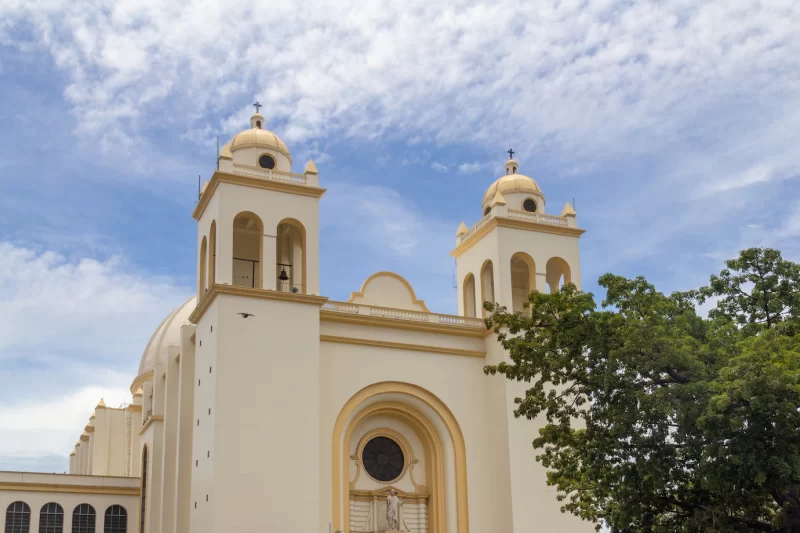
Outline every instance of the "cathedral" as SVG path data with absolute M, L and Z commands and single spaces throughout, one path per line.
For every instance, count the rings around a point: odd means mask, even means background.
M 580 287 L 579 229 L 574 208 L 567 203 L 559 215 L 547 214 L 545 195 L 534 180 L 520 172 L 511 152 L 503 175 L 489 185 L 470 226 L 460 223 L 451 254 L 457 262 L 458 316 L 431 312 L 406 279 L 394 272 L 375 272 L 344 302 L 326 298 L 319 284 L 319 204 L 327 189 L 312 160 L 295 174 L 290 149 L 276 134 L 266 129 L 258 107 L 247 128 L 234 136 L 220 151 L 217 169 L 203 188 L 192 215 L 197 224 L 197 294 L 170 313 L 152 335 L 130 386 L 132 402 L 117 409 L 99 402 L 79 434 L 69 459 L 69 475 L 0 471 L 0 502 L 6 533 L 319 533 L 349 532 L 470 533 L 589 532 L 594 526 L 562 511 L 530 444 L 545 421 L 514 418 L 514 398 L 524 394 L 524 385 L 485 375 L 482 368 L 508 357 L 493 333 L 485 328 L 482 302 L 496 302 L 522 313 L 530 290 L 551 291 L 570 281 Z

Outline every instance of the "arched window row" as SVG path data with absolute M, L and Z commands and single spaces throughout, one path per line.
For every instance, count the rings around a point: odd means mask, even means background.
M 6 511 L 4 533 L 30 533 L 31 510 L 27 502 L 17 501 L 10 504 Z M 57 503 L 51 502 L 44 505 L 40 510 L 39 533 L 63 533 L 64 513 L 63 507 Z M 75 507 L 72 516 L 72 533 L 96 533 L 96 513 L 94 507 L 86 502 Z M 127 511 L 120 505 L 111 505 L 105 510 L 104 533 L 127 533 Z

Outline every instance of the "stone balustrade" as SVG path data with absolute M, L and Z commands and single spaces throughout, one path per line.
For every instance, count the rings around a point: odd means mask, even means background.
M 357 314 L 367 316 L 435 324 L 457 328 L 477 329 L 482 330 L 486 327 L 483 319 L 457 316 L 444 314 L 419 312 L 402 309 L 387 308 L 376 306 L 362 305 L 333 301 L 328 301 L 322 306 L 321 310 L 349 314 Z

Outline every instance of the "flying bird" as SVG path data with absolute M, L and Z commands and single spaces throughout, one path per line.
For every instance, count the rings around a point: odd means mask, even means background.
M 242 312 L 237 313 L 242 316 L 242 317 L 246 319 L 247 317 L 256 316 L 250 313 Z

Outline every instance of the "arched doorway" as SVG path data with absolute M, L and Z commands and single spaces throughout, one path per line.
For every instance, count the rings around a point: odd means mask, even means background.
M 398 382 L 382 382 L 366 387 L 354 395 L 342 408 L 335 424 L 332 443 L 333 516 L 334 528 L 350 531 L 376 524 L 380 531 L 380 514 L 385 511 L 386 494 L 393 489 L 410 500 L 408 509 L 402 509 L 400 530 L 429 533 L 446 533 L 448 516 L 456 517 L 455 530 L 468 533 L 468 507 L 466 473 L 466 451 L 460 426 L 445 404 L 429 391 L 413 384 Z M 413 467 L 398 465 L 386 475 L 395 478 L 384 482 L 368 472 L 365 451 L 372 440 L 382 436 L 393 441 L 398 449 L 407 457 Z
M 527 254 L 523 252 L 517 252 L 512 257 L 510 263 L 512 290 L 512 311 L 524 313 L 529 311 L 525 307 L 531 292 L 536 289 L 535 282 L 536 273 L 535 264 L 532 258 Z

